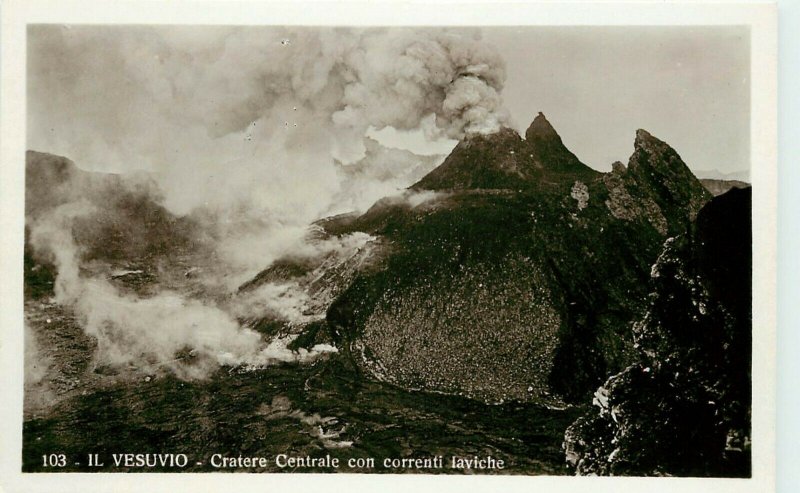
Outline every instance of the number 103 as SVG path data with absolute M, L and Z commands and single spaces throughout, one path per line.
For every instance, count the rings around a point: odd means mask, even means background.
M 66 456 L 63 454 L 48 454 L 42 456 L 43 462 L 43 467 L 62 467 L 66 466 Z

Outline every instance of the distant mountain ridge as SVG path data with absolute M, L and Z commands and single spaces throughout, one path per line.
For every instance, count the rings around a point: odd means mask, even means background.
M 716 169 L 711 170 L 695 170 L 696 175 L 700 180 L 706 179 L 734 181 L 749 183 L 751 179 L 750 174 L 750 170 L 739 170 L 726 173 L 720 171 Z
M 24 258 L 26 295 L 36 298 L 53 294 L 56 269 L 52 252 L 34 248 L 30 236 L 37 223 L 62 206 L 79 205 L 83 211 L 70 222 L 72 238 L 79 250 L 81 262 L 102 261 L 135 271 L 141 270 L 166 272 L 179 269 L 188 253 L 209 255 L 208 243 L 201 233 L 201 228 L 196 220 L 188 217 L 177 217 L 160 204 L 161 198 L 157 185 L 146 175 L 127 176 L 83 170 L 67 158 L 37 151 L 27 151 L 26 156 L 25 212 L 26 216 Z M 152 281 L 150 274 L 141 274 L 139 281 Z
M 737 180 L 725 180 L 701 178 L 700 180 L 704 187 L 715 196 L 721 195 L 734 188 L 741 189 L 749 187 L 751 184 Z

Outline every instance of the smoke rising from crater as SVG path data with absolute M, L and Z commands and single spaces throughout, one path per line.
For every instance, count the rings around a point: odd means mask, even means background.
M 80 27 L 33 26 L 29 34 L 29 147 L 69 157 L 84 169 L 124 172 L 139 168 L 152 172 L 164 190 L 164 205 L 180 216 L 202 208 L 211 213 L 227 239 L 222 249 L 232 261 L 249 262 L 245 250 L 283 250 L 302 233 L 296 228 L 290 238 L 273 238 L 324 215 L 347 207 L 368 208 L 375 194 L 363 193 L 365 201 L 356 201 L 342 193 L 352 177 L 338 173 L 336 163 L 352 163 L 364 157 L 366 130 L 390 126 L 400 130 L 424 129 L 430 138 L 459 138 L 469 133 L 495 131 L 509 119 L 500 96 L 505 77 L 504 62 L 494 50 L 482 43 L 477 30 L 201 27 Z M 260 245 L 245 225 L 274 240 Z M 361 189 L 378 186 L 391 177 L 373 177 Z
M 110 26 L 32 26 L 28 33 L 28 148 L 68 157 L 85 170 L 119 173 L 114 186 L 124 188 L 143 179 L 132 171 L 144 171 L 158 185 L 151 197 L 175 216 L 189 218 L 203 229 L 202 244 L 211 243 L 218 266 L 207 270 L 208 282 L 230 290 L 287 252 L 312 251 L 319 255 L 350 252 L 341 241 L 308 243 L 309 223 L 329 214 L 366 209 L 376 200 L 410 185 L 438 164 L 438 159 L 387 148 L 366 137 L 368 131 L 391 127 L 400 130 L 423 130 L 429 139 L 458 138 L 468 134 L 494 132 L 509 121 L 500 96 L 506 74 L 502 59 L 473 30 Z M 104 363 L 140 366 L 166 364 L 185 377 L 200 376 L 217 364 L 258 364 L 271 361 L 307 360 L 332 348 L 300 353 L 287 350 L 282 339 L 266 342 L 256 332 L 239 326 L 237 316 L 272 312 L 290 318 L 302 318 L 304 295 L 292 286 L 267 286 L 227 307 L 168 288 L 145 297 L 121 291 L 106 278 L 83 267 L 85 247 L 75 235 L 75 222 L 119 221 L 122 214 L 110 215 L 97 200 L 85 200 L 80 180 L 71 180 L 70 199 L 28 219 L 31 244 L 38 254 L 51 258 L 59 271 L 54 290 L 56 301 L 74 307 L 87 332 L 98 339 L 98 350 Z M 199 362 L 191 366 L 172 363 L 177 353 L 189 349 Z

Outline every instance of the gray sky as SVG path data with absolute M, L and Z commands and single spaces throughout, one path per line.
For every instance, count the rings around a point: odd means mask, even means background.
M 496 27 L 482 29 L 484 40 L 497 48 L 506 63 L 507 78 L 502 95 L 516 127 L 522 134 L 538 112 L 542 111 L 560 134 L 565 143 L 582 161 L 599 170 L 608 171 L 615 160 L 626 162 L 631 153 L 636 129 L 643 128 L 673 146 L 692 170 L 717 170 L 724 174 L 749 171 L 749 89 L 749 33 L 746 27 Z M 424 152 L 446 152 L 454 143 L 426 144 L 420 136 L 401 135 L 384 130 L 385 142 Z
M 750 116 L 749 35 L 746 27 L 540 27 L 536 28 L 484 28 L 484 39 L 495 45 L 506 61 L 507 79 L 503 95 L 518 128 L 523 131 L 539 110 L 544 112 L 569 148 L 584 162 L 598 169 L 607 170 L 615 159 L 626 163 L 631 153 L 636 128 L 643 128 L 673 146 L 692 169 L 707 170 L 717 169 L 725 173 L 749 169 L 749 120 Z
M 187 168 L 202 160 L 229 161 L 257 155 L 255 144 L 261 136 L 243 128 L 250 121 L 283 127 L 294 121 L 275 112 L 295 104 L 263 93 L 263 86 L 289 85 L 296 94 L 315 90 L 316 108 L 332 108 L 331 112 L 305 116 L 308 124 L 330 119 L 337 103 L 328 96 L 349 82 L 343 71 L 335 81 L 311 80 L 304 88 L 297 85 L 306 78 L 324 76 L 326 60 L 338 56 L 337 47 L 356 42 L 343 33 L 315 37 L 307 32 L 283 34 L 274 28 L 96 28 L 56 26 L 30 31 L 28 64 L 28 140 L 30 148 L 65 155 L 84 167 L 109 170 L 163 168 L 178 160 Z M 505 27 L 480 29 L 485 43 L 494 46 L 505 63 L 506 79 L 502 96 L 515 127 L 522 133 L 538 112 L 543 111 L 571 150 L 586 164 L 607 171 L 614 160 L 628 162 L 637 128 L 644 128 L 674 147 L 692 169 L 734 172 L 749 170 L 749 33 L 742 27 Z M 416 65 L 394 65 L 391 54 L 347 62 L 371 83 L 356 113 L 335 115 L 367 126 L 366 120 L 416 122 L 426 106 L 412 107 L 386 74 L 404 74 L 413 95 Z M 427 153 L 446 153 L 455 141 L 425 142 L 420 131 L 404 135 L 390 129 L 377 133 L 383 143 Z M 367 52 L 395 54 L 391 36 L 360 42 Z M 354 141 L 352 148 L 333 150 L 342 156 L 357 155 L 358 135 L 339 134 L 338 142 Z M 296 142 L 309 142 L 301 115 L 297 115 Z M 475 59 L 493 62 L 493 56 L 464 43 Z M 292 46 L 280 46 L 281 36 L 299 36 Z M 274 129 L 261 137 L 273 140 Z M 447 56 L 458 57 L 462 46 Z M 327 130 L 317 129 L 316 140 Z M 325 84 L 334 90 L 318 91 Z

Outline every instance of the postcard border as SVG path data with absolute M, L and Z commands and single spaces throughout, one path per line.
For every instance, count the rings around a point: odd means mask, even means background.
M 593 492 L 643 491 L 655 492 L 732 492 L 771 491 L 775 489 L 777 190 L 777 9 L 775 3 L 566 3 L 490 3 L 439 1 L 324 2 L 148 1 L 103 2 L 94 0 L 44 1 L 10 0 L 2 5 L 2 79 L 0 83 L 0 144 L 2 227 L 0 266 L 4 279 L 17 281 L 0 283 L 0 325 L 4 331 L 0 348 L 0 380 L 6 397 L 0 409 L 0 486 L 9 491 L 170 491 L 218 489 L 307 491 L 343 486 L 353 491 L 380 491 L 439 490 L 573 491 L 591 488 Z M 22 254 L 24 223 L 25 85 L 25 28 L 28 23 L 157 24 L 386 25 L 748 25 L 751 30 L 751 178 L 753 186 L 753 441 L 752 479 L 649 478 L 583 478 L 544 476 L 455 476 L 323 474 L 244 474 L 200 473 L 160 474 L 77 473 L 21 474 L 22 437 L 23 327 Z

